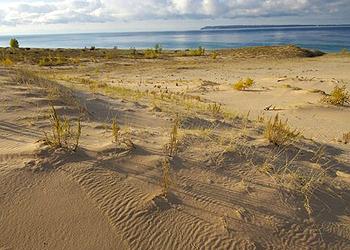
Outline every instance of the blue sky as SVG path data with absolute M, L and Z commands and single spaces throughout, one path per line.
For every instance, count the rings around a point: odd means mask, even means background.
M 196 29 L 208 25 L 235 24 L 333 24 L 350 23 L 350 0 L 141 0 L 62 0 L 58 1 L 48 0 L 0 0 L 0 35 L 30 34 L 39 33 L 55 33 L 124 31 L 187 30 Z

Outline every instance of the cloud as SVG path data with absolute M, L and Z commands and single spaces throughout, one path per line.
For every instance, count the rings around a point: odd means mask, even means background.
M 141 0 L 68 0 L 56 1 L 50 0 L 46 1 L 36 0 L 30 1 L 20 0 L 6 1 L 0 0 L 0 25 L 38 24 L 99 23 L 111 22 L 121 20 L 141 20 L 174 19 L 184 18 L 193 19 L 210 18 L 214 19 L 219 18 L 223 18 L 230 19 L 244 17 L 297 16 L 320 15 L 337 13 L 345 17 L 350 11 L 348 0 L 335 0 L 331 1 L 325 0 Z

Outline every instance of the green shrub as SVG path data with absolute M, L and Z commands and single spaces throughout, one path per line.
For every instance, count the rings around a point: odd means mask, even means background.
M 214 51 L 214 52 L 211 53 L 211 58 L 215 60 L 216 58 L 217 60 L 218 54 L 218 53 Z
M 153 49 L 148 49 L 146 50 L 145 50 L 144 54 L 145 58 L 149 59 L 153 59 L 158 58 L 158 53 Z
M 245 80 L 241 79 L 233 85 L 233 88 L 240 91 L 245 90 L 249 88 L 255 84 L 254 80 L 250 78 L 246 78 Z
M 10 47 L 13 48 L 19 48 L 19 43 L 17 39 L 16 38 L 12 38 L 10 41 Z
M 189 50 L 189 55 L 192 56 L 203 56 L 205 53 L 205 49 L 203 47 L 199 46 L 197 49 L 193 49 Z

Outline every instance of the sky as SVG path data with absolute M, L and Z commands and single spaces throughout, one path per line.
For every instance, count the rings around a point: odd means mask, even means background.
M 104 32 L 147 31 L 182 30 L 195 30 L 207 25 L 268 24 L 350 24 L 350 0 L 140 0 L 61 0 L 57 1 L 51 0 L 0 0 L 0 35 L 59 33 Z

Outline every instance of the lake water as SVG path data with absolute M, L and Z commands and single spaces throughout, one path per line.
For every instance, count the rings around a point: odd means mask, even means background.
M 339 51 L 344 48 L 350 49 L 350 26 L 336 26 L 332 27 L 278 27 L 240 28 L 229 30 L 208 30 L 186 31 L 150 32 L 99 33 L 81 34 L 30 35 L 24 35 L 16 36 L 22 47 L 51 48 L 81 48 L 95 46 L 98 48 L 111 48 L 115 47 L 122 48 L 150 48 L 159 42 L 165 49 L 176 49 L 195 48 L 202 45 L 205 49 L 233 48 L 251 46 L 294 44 L 305 48 L 316 49 L 328 52 L 332 52 Z M 10 36 L 0 36 L 0 46 L 4 47 L 8 46 Z

